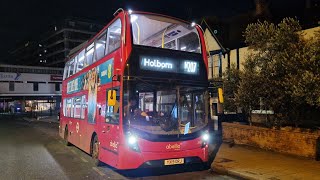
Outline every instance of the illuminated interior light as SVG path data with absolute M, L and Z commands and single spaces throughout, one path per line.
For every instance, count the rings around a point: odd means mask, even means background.
M 135 22 L 138 18 L 139 17 L 135 15 L 131 15 L 130 18 L 131 23 Z
M 117 28 L 114 32 L 115 33 L 120 34 L 121 32 L 121 28 Z
M 128 11 L 130 15 L 132 12 L 132 10 L 130 9 Z
M 104 46 L 101 44 L 97 44 L 96 47 L 98 50 L 101 46 L 102 47 Z
M 186 48 L 186 46 L 184 46 L 180 48 L 182 49 L 180 50 L 185 50 Z
M 84 56 L 82 56 L 79 58 L 79 62 L 80 61 L 84 60 Z
M 93 48 L 89 50 L 86 54 L 87 55 L 93 54 L 94 50 Z
M 193 27 L 196 25 L 195 22 L 192 22 L 191 25 Z

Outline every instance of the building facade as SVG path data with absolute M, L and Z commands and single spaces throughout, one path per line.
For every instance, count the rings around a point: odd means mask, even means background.
M 8 63 L 18 65 L 41 66 L 58 67 L 63 67 L 65 62 L 66 58 L 72 49 L 83 43 L 92 37 L 100 30 L 104 27 L 97 23 L 88 20 L 72 18 L 68 18 L 53 24 L 47 32 L 42 35 L 40 35 L 36 41 L 30 41 L 26 42 L 21 46 L 10 52 L 11 56 L 10 61 L 5 63 Z
M 60 109 L 62 81 L 63 68 L 40 67 L 36 66 L 22 66 L 8 65 L 0 64 L 0 112 L 25 112 L 32 111 L 46 113 L 52 113 Z
M 210 104 L 213 115 L 225 113 L 223 109 L 223 104 L 219 101 L 219 97 L 216 89 L 223 87 L 222 79 L 224 75 L 228 68 L 230 68 L 233 64 L 240 71 L 244 69 L 244 64 L 246 60 L 250 54 L 254 53 L 252 49 L 245 47 L 237 48 L 229 50 L 220 45 L 218 40 L 210 30 L 208 27 L 205 31 L 205 38 L 207 46 L 209 56 L 208 57 L 208 78 L 210 82 L 209 88 L 211 93 Z M 303 30 L 302 33 L 306 39 L 310 38 L 315 36 L 315 32 L 320 31 L 320 26 L 316 27 Z M 270 111 L 255 110 L 251 112 L 256 115 L 263 114 L 271 114 L 274 112 Z M 231 113 L 236 113 L 235 111 Z

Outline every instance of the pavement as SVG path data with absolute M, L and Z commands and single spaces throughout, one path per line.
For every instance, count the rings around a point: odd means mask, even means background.
M 320 161 L 284 154 L 274 152 L 247 146 L 222 143 L 214 161 L 211 166 L 213 171 L 245 179 L 254 179 L 285 180 L 296 180 L 301 179 L 314 180 L 320 180 Z

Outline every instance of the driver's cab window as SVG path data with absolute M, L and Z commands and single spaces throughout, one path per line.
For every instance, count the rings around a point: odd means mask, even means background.
M 185 124 L 184 125 L 190 122 L 191 124 L 192 120 L 192 94 L 190 93 L 186 93 L 188 94 L 183 94 L 181 95 L 179 101 L 180 99 L 180 107 L 181 105 L 180 114 L 181 124 Z
M 173 91 L 158 91 L 157 94 L 157 103 L 156 107 L 157 111 L 160 116 L 170 116 L 174 118 L 177 118 L 177 114 L 175 106 L 176 102 L 176 93 L 173 89 Z
M 205 124 L 205 115 L 206 117 L 205 109 L 205 105 L 204 94 L 194 94 L 194 122 L 195 120 L 194 124 L 198 125 L 202 125 Z
M 113 90 L 111 89 L 107 89 L 106 94 L 107 99 L 105 111 L 105 121 L 106 123 L 115 124 L 119 124 L 119 117 L 120 97 L 120 92 L 119 88 L 112 89 L 116 91 L 116 102 L 114 106 L 108 106 L 108 95 L 107 95 L 109 90 Z
M 140 108 L 141 108 L 142 111 L 149 113 L 150 112 L 151 114 L 154 110 L 154 96 L 153 92 L 145 92 L 143 93 L 139 93 L 139 103 L 138 103 Z

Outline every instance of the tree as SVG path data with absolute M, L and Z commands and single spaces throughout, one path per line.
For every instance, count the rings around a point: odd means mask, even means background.
M 224 73 L 223 77 L 223 81 L 224 101 L 224 110 L 230 112 L 235 112 L 237 111 L 237 107 L 235 101 L 235 92 L 237 92 L 240 80 L 240 72 L 233 63 Z
M 274 110 L 274 117 L 270 121 L 272 125 L 280 127 L 284 120 L 289 120 L 297 125 L 301 124 L 302 117 L 305 115 L 307 106 L 316 108 L 320 107 L 320 71 L 319 48 L 319 37 L 312 39 L 305 39 L 302 34 L 300 25 L 297 20 L 290 18 L 286 18 L 277 25 L 266 22 L 261 22 L 249 24 L 244 34 L 246 40 L 245 41 L 253 52 L 249 56 L 244 65 L 244 70 L 241 74 L 241 79 L 238 90 L 236 94 L 236 100 L 237 104 L 245 109 L 245 111 L 250 113 L 252 108 L 256 108 L 259 104 L 262 99 L 265 109 Z

